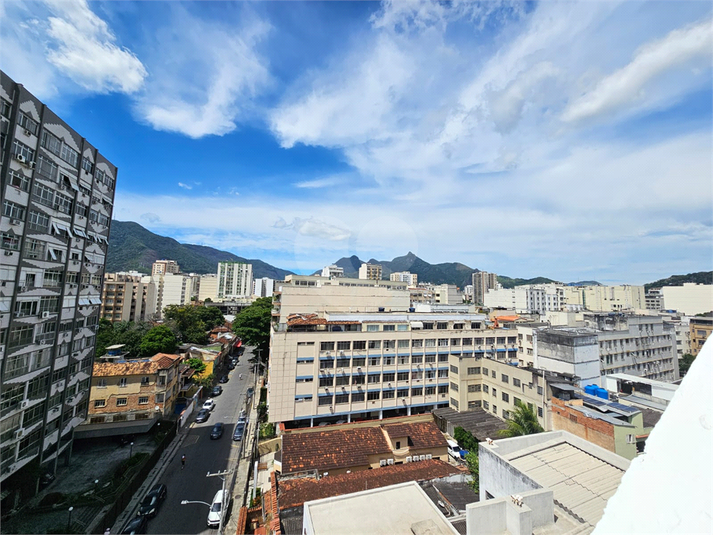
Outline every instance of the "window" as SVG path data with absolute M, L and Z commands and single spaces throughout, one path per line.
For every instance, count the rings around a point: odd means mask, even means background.
M 505 374 L 501 374 L 501 381 L 505 383 L 509 383 L 509 376 Z
M 412 361 L 411 359 L 412 364 L 421 364 L 423 361 L 423 357 L 420 355 L 417 356 L 415 355 L 411 357 Z
M 453 346 L 460 346 L 461 344 L 461 339 L 457 338 L 452 338 L 450 341 L 450 345 Z
M 42 132 L 41 141 L 41 146 L 56 155 L 59 156 L 61 152 L 62 143 L 59 138 L 50 133 L 45 130 Z
M 328 359 L 320 360 L 320 369 L 327 369 L 334 368 L 334 359 L 330 358 Z
M 20 205 L 7 200 L 5 200 L 3 204 L 3 215 L 12 219 L 24 220 L 25 216 L 25 208 Z
M 67 145 L 63 143 L 62 145 L 60 157 L 65 161 L 74 167 L 77 168 L 79 164 L 79 156 L 78 152 L 71 148 Z
M 485 401 L 483 401 L 482 404 L 483 404 L 483 408 L 487 410 L 489 409 L 489 402 Z
M 314 379 L 313 376 L 306 376 L 302 377 L 297 377 L 296 380 L 297 383 L 304 383 L 313 382 Z
M 502 413 L 504 419 L 509 419 L 510 417 L 510 412 L 508 410 L 504 409 L 503 408 Z
M 381 392 L 379 391 L 371 391 L 367 392 L 367 400 L 379 400 Z
M 405 398 L 409 396 L 409 389 L 405 388 L 407 389 L 399 389 L 397 392 L 397 397 L 400 398 Z
M 368 324 L 367 327 L 367 332 L 374 332 L 379 331 L 379 325 L 377 324 Z
M 163 403 L 165 398 L 165 397 L 164 393 L 159 393 L 155 395 L 155 399 L 157 403 Z
M 450 365 L 450 372 L 454 374 L 458 374 L 459 373 L 459 369 L 458 367 L 454 365 Z
M 408 381 L 409 379 L 409 373 L 408 371 L 406 372 L 398 372 L 397 375 L 397 380 L 400 381 Z
M 436 356 L 434 355 L 426 355 L 425 358 L 425 363 L 435 363 L 436 361 Z
M 9 119 L 12 106 L 9 102 L 3 99 L 0 99 L 0 114 L 5 117 Z
M 360 367 L 365 366 L 366 361 L 366 357 L 354 357 L 352 360 L 352 366 L 355 367 Z
M 480 392 L 481 390 L 481 386 L 480 384 L 477 384 L 473 385 L 468 385 L 468 391 L 469 393 Z
M 451 382 L 450 385 L 451 390 L 455 391 L 456 393 L 459 389 L 458 384 L 454 382 Z
M 474 409 L 482 407 L 481 406 L 481 402 L 480 400 L 476 400 L 474 401 L 468 401 L 468 409 L 470 410 Z
M 438 362 L 448 362 L 448 354 L 442 354 L 438 356 Z
M 126 387 L 127 385 L 127 378 L 124 377 L 119 380 L 119 387 Z
M 362 350 L 366 349 L 366 341 L 354 341 L 353 344 L 353 349 L 356 350 Z
M 448 329 L 448 323 L 446 322 L 437 322 L 437 329 L 441 330 Z
M 17 140 L 13 141 L 12 154 L 17 157 L 22 157 L 26 162 L 30 162 L 34 161 L 35 157 L 35 151 L 26 145 L 22 143 Z
M 94 402 L 94 407 L 97 408 L 105 407 L 106 405 L 106 400 L 104 399 L 96 399 Z
M 517 406 L 521 405 L 522 403 L 521 399 L 516 397 L 514 397 L 513 400 L 514 405 Z
M 349 394 L 340 394 L 335 396 L 335 403 L 338 404 L 342 404 L 349 403 Z
M 334 399 L 334 395 L 319 395 L 318 405 L 322 406 L 327 405 L 332 405 Z
M 346 385 L 350 384 L 350 377 L 345 375 L 337 375 L 336 378 L 336 386 L 339 386 Z
M 474 339 L 474 344 L 480 346 L 484 345 L 483 344 L 483 338 L 482 338 L 479 337 Z
M 127 398 L 117 398 L 116 401 L 116 405 L 119 406 L 126 406 L 127 404 Z
M 538 416 L 541 417 L 543 416 L 543 412 L 542 407 L 539 407 L 538 405 Z
M 377 340 L 372 340 L 368 341 L 368 348 L 371 349 L 380 349 L 381 345 L 381 341 Z
M 497 406 L 493 404 L 492 406 L 492 410 L 493 414 L 497 414 Z
M 509 394 L 505 392 L 502 392 L 501 395 L 502 400 L 505 402 L 509 402 Z
M 486 345 L 493 345 L 495 342 L 495 338 L 493 337 L 486 337 L 485 342 Z
M 381 374 L 377 373 L 378 374 L 369 374 L 368 377 L 368 383 L 372 384 L 381 382 Z
M 352 392 L 351 396 L 352 398 L 352 402 L 363 402 L 365 399 L 365 393 L 363 392 Z
M 395 392 L 392 388 L 391 390 L 384 390 L 383 393 L 383 399 L 393 399 L 395 396 Z
M 471 338 L 463 338 L 462 341 L 463 346 L 472 346 L 473 344 L 473 339 Z
M 423 330 L 433 330 L 434 328 L 434 323 L 432 322 L 423 322 Z
M 448 376 L 448 370 L 446 369 L 439 369 L 437 374 L 439 378 L 447 378 Z
M 329 351 L 334 350 L 334 342 L 321 342 L 320 346 L 320 350 L 323 351 Z
M 1 242 L 1 246 L 3 249 L 10 250 L 18 251 L 20 246 L 20 237 L 4 232 L 0 236 Z
M 436 347 L 436 339 L 426 339 L 425 342 L 425 347 Z
M 399 356 L 397 360 L 398 364 L 401 365 L 405 365 L 409 363 L 409 356 Z
M 395 349 L 395 341 L 393 340 L 387 340 L 383 341 L 383 349 L 386 350 L 391 350 Z
M 94 166 L 90 160 L 86 158 L 82 158 L 82 169 L 86 172 L 90 174 L 93 172 Z
M 505 342 L 506 338 L 504 337 L 497 337 L 497 342 L 495 342 L 499 345 L 501 345 L 505 344 Z
M 397 331 L 408 331 L 408 325 L 404 324 L 401 324 L 397 325 Z
M 8 174 L 10 179 L 9 181 L 10 185 L 16 187 L 22 191 L 28 192 L 30 188 L 30 179 L 26 177 L 21 173 L 17 171 L 11 169 Z
M 520 387 L 521 385 L 521 381 L 519 379 L 515 378 L 513 378 L 513 386 L 516 387 Z
M 386 383 L 395 381 L 395 376 L 396 376 L 394 372 L 390 372 L 388 373 L 383 373 L 383 382 L 387 382 Z
M 428 386 L 426 387 L 425 388 L 425 395 L 434 395 L 436 392 L 436 387 L 434 386 Z
M 37 122 L 28 116 L 21 112 L 18 113 L 17 123 L 19 126 L 33 135 L 37 135 L 38 130 L 39 126 Z
M 496 378 L 496 371 L 494 370 L 491 371 L 491 376 L 492 378 Z
M 379 356 L 370 356 L 368 360 L 369 364 L 369 366 L 379 366 L 381 361 L 381 357 Z
M 425 375 L 426 373 L 426 379 L 434 379 L 436 374 L 435 370 L 426 370 Z
M 351 365 L 351 359 L 348 357 L 338 357 L 337 360 L 336 364 L 337 368 L 341 368 L 350 367 Z
M 423 346 L 423 340 L 419 339 L 414 339 L 416 340 L 412 340 L 412 347 L 415 348 L 422 348 Z
M 340 350 L 350 350 L 351 348 L 351 342 L 349 341 L 341 341 L 337 342 L 337 349 Z
M 449 340 L 447 339 L 438 339 L 438 347 L 447 347 L 449 344 Z
M 409 340 L 405 339 L 406 340 L 398 340 L 398 347 L 399 349 L 408 348 L 409 346 Z
M 467 374 L 470 375 L 479 375 L 481 370 L 480 367 L 468 367 L 467 370 Z
M 447 385 L 442 385 L 438 386 L 438 393 L 441 394 L 447 394 L 448 392 L 449 386 Z
M 334 377 L 332 376 L 321 376 L 319 382 L 319 386 L 322 387 L 329 387 L 333 386 L 334 381 Z
M 395 325 L 383 325 L 383 331 L 395 331 Z
M 53 207 L 57 210 L 63 213 L 68 214 L 72 214 L 73 200 L 69 197 L 59 193 L 55 194 L 55 199 Z

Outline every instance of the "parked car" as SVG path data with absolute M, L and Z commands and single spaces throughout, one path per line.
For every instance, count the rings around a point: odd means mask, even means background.
M 226 374 L 225 376 L 223 376 L 219 379 L 219 383 L 223 383 L 223 384 L 228 382 L 230 380 Z
M 215 408 L 215 404 L 214 400 L 209 398 L 204 403 L 202 407 L 201 408 L 206 410 L 211 411 Z
M 222 436 L 224 428 L 224 424 L 221 422 L 217 422 L 219 423 L 214 424 L 210 434 L 210 439 L 214 439 L 212 440 L 218 439 Z
M 165 484 L 158 483 L 147 494 L 141 503 L 138 513 L 139 516 L 146 516 L 150 518 L 156 516 L 158 508 L 165 499 L 167 494 L 167 488 Z
M 223 490 L 219 490 L 214 497 L 208 516 L 207 521 L 207 526 L 210 528 L 215 528 L 219 527 L 223 511 Z
M 147 534 L 148 518 L 145 516 L 137 516 L 132 519 L 125 527 L 122 533 L 127 535 L 132 534 Z
M 206 421 L 210 415 L 210 411 L 205 409 L 201 409 L 198 413 L 198 414 L 195 421 L 198 423 L 202 423 Z
M 247 391 L 247 397 L 249 397 L 253 396 L 254 392 L 254 388 L 253 387 L 249 387 Z
M 238 441 L 242 440 L 244 432 L 245 424 L 246 423 L 242 423 L 238 422 L 236 425 L 235 430 L 233 435 L 233 439 L 234 441 Z
M 211 392 L 211 396 L 216 397 L 214 396 L 218 396 L 222 394 L 223 390 L 222 386 L 218 385 L 214 387 L 213 388 Z
M 233 361 L 230 361 L 228 364 L 228 369 L 231 370 L 235 369 L 236 365 Z

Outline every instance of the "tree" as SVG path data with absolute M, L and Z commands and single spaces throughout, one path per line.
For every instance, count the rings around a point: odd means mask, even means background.
M 126 346 L 122 349 L 131 357 L 139 357 L 141 354 L 141 343 L 145 334 L 150 330 L 151 326 L 143 322 L 119 322 L 113 323 L 101 318 L 97 335 L 96 357 L 102 357 L 106 352 L 106 347 L 117 344 L 122 344 Z
M 202 360 L 198 358 L 190 358 L 185 362 L 189 367 L 195 370 L 195 375 L 200 375 L 204 372 L 206 368 L 206 364 Z
M 478 452 L 477 448 L 473 450 L 470 450 L 468 454 L 466 454 L 465 459 L 466 464 L 472 476 L 472 480 L 469 483 L 470 488 L 476 493 L 479 493 L 479 461 Z
M 160 353 L 173 353 L 176 349 L 178 344 L 177 339 L 172 330 L 167 325 L 157 325 L 149 330 L 144 336 L 140 345 L 141 356 L 151 356 Z
M 199 345 L 205 345 L 208 341 L 208 331 L 213 325 L 208 326 L 202 319 L 201 312 L 197 311 L 203 307 L 170 305 L 164 309 L 164 316 L 168 322 L 173 324 L 180 334 L 181 343 L 191 343 Z
M 461 448 L 470 451 L 478 451 L 478 440 L 468 431 L 461 427 L 456 427 L 454 430 L 453 437 L 458 443 Z
M 506 422 L 507 428 L 499 432 L 501 437 L 512 437 L 533 434 L 545 431 L 540 425 L 533 409 L 519 401 L 517 401 L 515 410 L 511 412 Z
M 255 346 L 262 351 L 261 358 L 264 362 L 268 359 L 268 355 L 270 336 L 270 326 L 272 310 L 272 298 L 266 297 L 264 298 L 258 298 L 255 302 L 245 309 L 237 316 L 233 322 L 233 330 L 243 341 L 247 345 Z
M 686 375 L 696 357 L 691 354 L 684 354 L 679 361 L 679 368 L 680 376 L 683 377 Z

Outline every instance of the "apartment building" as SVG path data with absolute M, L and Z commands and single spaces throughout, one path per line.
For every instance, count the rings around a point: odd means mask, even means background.
M 154 293 L 147 293 L 147 310 L 154 310 L 157 318 L 162 320 L 164 309 L 170 305 L 175 305 L 182 306 L 191 302 L 193 278 L 189 275 L 168 273 L 163 275 L 142 277 L 141 282 L 147 285 L 152 285 L 156 288 Z
M 674 310 L 682 314 L 689 315 L 703 314 L 713 312 L 713 285 L 709 285 L 690 283 L 685 283 L 681 286 L 670 286 L 662 287 L 660 291 L 663 297 L 663 304 L 667 310 Z
M 153 263 L 151 275 L 154 276 L 158 276 L 168 274 L 176 274 L 180 273 L 180 268 L 177 262 L 173 260 L 158 260 Z
M 344 278 L 328 278 L 313 276 L 288 275 L 284 281 L 276 282 L 276 289 L 273 301 L 273 319 L 282 324 L 286 323 L 288 317 L 294 314 L 306 313 L 351 311 L 352 312 L 378 312 L 381 308 L 385 311 L 407 311 L 410 305 L 410 296 L 405 283 L 379 280 L 371 280 Z
M 544 314 L 548 312 L 564 310 L 567 303 L 565 296 L 565 286 L 555 284 L 544 284 L 542 285 L 525 285 L 507 289 L 503 288 L 489 289 L 483 299 L 483 305 L 492 308 L 502 308 L 516 311 L 518 313 L 531 313 Z
M 322 269 L 321 276 L 327 278 L 333 278 L 344 277 L 344 268 L 340 267 L 336 265 L 332 264 L 333 265 L 326 266 Z
M 376 264 L 362 263 L 359 270 L 358 277 L 359 279 L 382 280 L 382 267 L 380 264 Z
M 413 274 L 407 271 L 403 272 L 395 272 L 390 274 L 390 280 L 397 282 L 405 282 L 410 288 L 414 288 L 418 286 L 418 274 Z
M 456 305 L 463 304 L 463 295 L 455 285 L 445 284 L 433 286 L 433 304 Z
M 358 419 L 371 419 L 425 412 L 450 405 L 450 355 L 491 353 L 506 359 L 508 354 L 517 359 L 516 332 L 499 329 L 489 329 L 485 315 L 464 313 L 384 312 L 326 312 L 318 314 L 294 314 L 287 317 L 284 323 L 272 324 L 268 398 L 271 422 L 283 422 L 289 426 L 315 425 L 321 422 Z
M 178 356 L 160 353 L 150 358 L 115 362 L 98 362 L 93 365 L 89 409 L 86 425 L 79 429 L 83 437 L 109 436 L 133 432 L 146 432 L 161 418 L 172 415 L 179 388 L 179 366 L 182 359 Z
M 217 292 L 217 298 L 220 300 L 248 297 L 252 295 L 253 285 L 253 275 L 252 264 L 248 264 L 240 262 L 219 262 L 217 276 L 218 283 Z
M 708 316 L 706 317 L 692 317 L 689 319 L 690 339 L 690 353 L 696 357 L 700 351 L 713 330 L 713 316 Z
M 0 149 L 2 213 L 0 220 L 2 259 L 0 270 L 0 450 L 0 479 L 34 477 L 21 469 L 33 460 L 38 460 L 44 470 L 55 470 L 58 457 L 70 455 L 74 429 L 86 418 L 95 340 L 117 169 L 88 142 L 23 87 L 0 71 Z
M 497 276 L 496 274 L 482 271 L 477 271 L 472 274 L 473 296 L 473 300 L 476 305 L 484 305 L 484 297 L 490 289 L 494 289 L 498 287 Z
M 265 277 L 254 280 L 253 289 L 252 295 L 259 297 L 272 297 L 274 291 L 275 281 L 274 279 Z
M 155 306 L 156 302 L 156 286 L 153 282 L 146 283 L 142 281 L 143 275 L 136 272 L 124 273 L 105 273 L 102 294 L 102 301 L 100 309 L 100 317 L 112 322 L 129 321 L 145 321 L 153 316 L 156 312 Z
M 618 314 L 584 314 L 584 321 L 587 326 L 596 329 L 599 346 L 599 356 L 602 375 L 617 373 L 624 373 L 654 379 L 672 382 L 679 378 L 676 338 L 675 328 L 662 317 Z
M 579 307 L 583 310 L 609 312 L 617 312 L 625 310 L 640 310 L 646 308 L 646 303 L 644 287 L 640 286 L 620 285 L 622 286 L 564 286 L 564 296 L 568 307 Z
M 217 299 L 218 279 L 216 274 L 201 275 L 199 288 L 198 301 L 205 302 L 208 298 L 211 301 L 216 301 Z
M 645 306 L 647 310 L 658 311 L 664 310 L 664 297 L 662 292 L 660 288 L 653 288 L 645 292 Z

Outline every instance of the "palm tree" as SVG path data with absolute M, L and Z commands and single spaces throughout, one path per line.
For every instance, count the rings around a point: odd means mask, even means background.
M 515 410 L 511 412 L 507 420 L 507 428 L 499 432 L 500 436 L 505 438 L 533 434 L 543 432 L 544 430 L 539 423 L 536 415 L 533 409 L 518 401 Z

